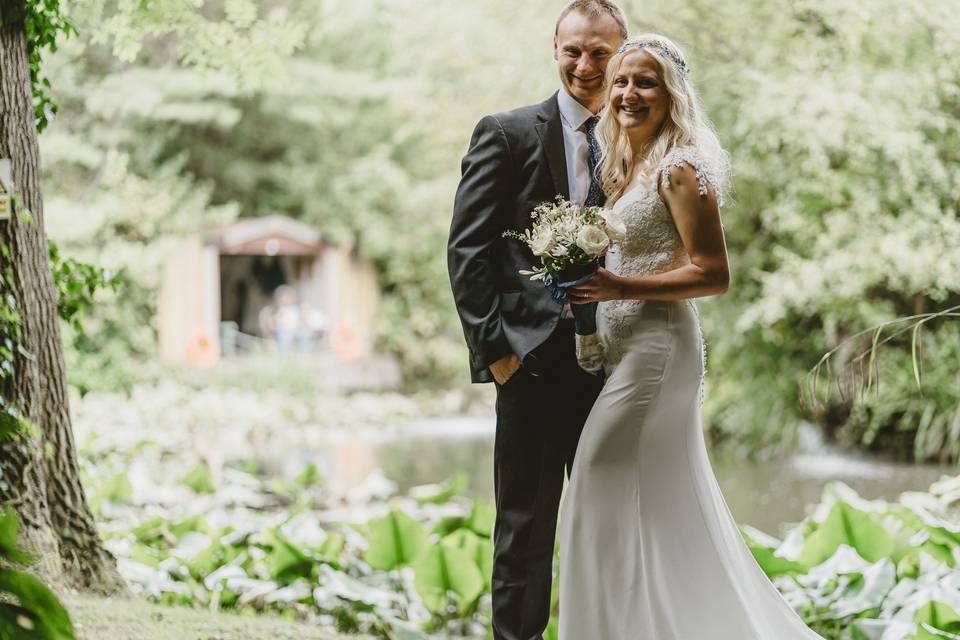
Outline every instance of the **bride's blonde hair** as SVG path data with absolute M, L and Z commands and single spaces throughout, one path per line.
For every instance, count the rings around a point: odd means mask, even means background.
M 678 45 L 663 35 L 650 33 L 626 41 L 609 62 L 606 73 L 605 110 L 597 126 L 597 136 L 601 152 L 598 173 L 605 194 L 610 197 L 620 194 L 626 186 L 636 156 L 645 160 L 644 177 L 652 180 L 657 169 L 671 150 L 681 147 L 690 148 L 709 165 L 703 168 L 715 177 L 718 189 L 726 191 L 729 180 L 729 166 L 728 157 L 705 114 L 694 89 L 687 78 L 688 66 L 685 55 Z M 641 48 L 659 63 L 661 78 L 668 92 L 670 102 L 668 116 L 653 141 L 635 154 L 625 133 L 610 107 L 611 91 L 614 79 L 625 56 Z

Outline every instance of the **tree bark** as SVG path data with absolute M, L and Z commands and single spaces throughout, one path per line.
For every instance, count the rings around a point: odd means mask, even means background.
M 23 24 L 14 17 L 20 2 L 0 0 L 0 157 L 12 159 L 13 181 L 20 202 L 17 208 L 29 211 L 30 221 L 23 220 L 15 213 L 7 222 L 0 222 L 0 243 L 9 246 L 12 277 L 10 285 L 21 316 L 19 339 L 29 356 L 18 356 L 13 380 L 4 391 L 7 400 L 39 433 L 39 437 L 24 436 L 0 450 L 3 478 L 9 485 L 5 501 L 15 506 L 24 524 L 23 541 L 43 557 L 38 571 L 52 585 L 111 593 L 125 589 L 114 559 L 102 545 L 80 481 L 70 418 L 65 370 L 55 288 L 44 230 L 41 185 L 41 166 L 32 98 L 27 45 Z

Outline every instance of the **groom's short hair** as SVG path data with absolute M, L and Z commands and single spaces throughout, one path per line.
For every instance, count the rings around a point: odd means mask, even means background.
M 567 15 L 573 12 L 580 13 L 590 18 L 598 18 L 603 15 L 608 15 L 616 21 L 620 29 L 621 35 L 625 40 L 628 36 L 628 31 L 626 17 L 622 9 L 617 5 L 609 0 L 571 0 L 564 8 L 561 12 L 557 20 L 555 30 L 555 35 L 558 33 L 560 24 Z

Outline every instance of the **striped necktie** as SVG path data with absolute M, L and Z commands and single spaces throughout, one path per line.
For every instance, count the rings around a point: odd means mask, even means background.
M 599 145 L 595 135 L 595 129 L 600 119 L 600 115 L 594 115 L 585 121 L 583 128 L 586 134 L 588 146 L 588 166 L 590 177 L 590 185 L 588 193 L 584 203 L 587 206 L 602 206 L 606 199 L 603 193 L 599 179 L 596 170 L 600 155 Z

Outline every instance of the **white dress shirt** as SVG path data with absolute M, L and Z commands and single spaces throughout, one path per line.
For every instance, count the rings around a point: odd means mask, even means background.
M 589 151 L 586 132 L 582 129 L 585 122 L 594 115 L 570 95 L 565 88 L 561 88 L 558 95 L 558 101 L 563 133 L 570 201 L 579 204 L 583 204 L 587 197 L 590 186 L 590 180 L 588 160 Z
M 588 159 L 589 151 L 586 132 L 582 129 L 585 122 L 594 115 L 567 92 L 562 86 L 557 96 L 563 133 L 570 202 L 582 204 L 586 201 L 590 186 L 590 179 Z M 565 303 L 561 313 L 562 318 L 573 318 L 569 303 Z

